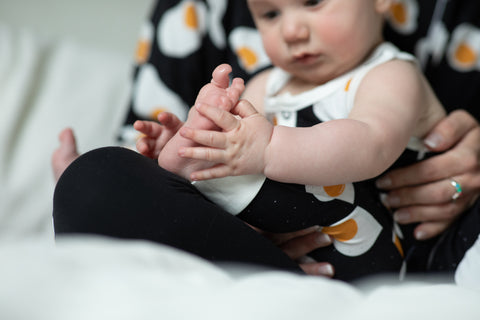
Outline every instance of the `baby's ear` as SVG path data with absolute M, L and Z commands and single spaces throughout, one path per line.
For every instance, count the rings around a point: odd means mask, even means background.
M 378 13 L 384 14 L 385 13 L 391 8 L 392 4 L 392 0 L 376 0 L 375 6 Z

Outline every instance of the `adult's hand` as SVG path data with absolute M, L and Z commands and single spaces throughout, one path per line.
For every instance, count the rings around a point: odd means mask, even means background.
M 332 240 L 328 235 L 321 233 L 319 227 L 311 227 L 300 231 L 288 233 L 276 234 L 265 232 L 258 229 L 254 228 L 272 241 L 292 259 L 298 262 L 303 271 L 307 274 L 316 276 L 333 277 L 334 273 L 334 268 L 329 262 L 318 262 L 306 255 L 316 249 L 328 246 L 332 244 Z
M 436 125 L 423 141 L 433 151 L 443 153 L 407 167 L 393 170 L 380 178 L 377 182 L 378 187 L 387 191 L 383 200 L 386 205 L 394 210 L 394 218 L 399 224 L 420 223 L 415 229 L 414 234 L 418 240 L 425 240 L 438 235 L 448 228 L 455 219 L 475 202 L 480 192 L 480 127 L 478 123 L 470 114 L 463 110 L 456 110 Z M 455 200 L 451 199 L 457 190 L 452 186 L 451 179 L 461 184 L 462 194 Z

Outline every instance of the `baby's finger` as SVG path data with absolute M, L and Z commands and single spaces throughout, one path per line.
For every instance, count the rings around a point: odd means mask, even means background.
M 249 101 L 245 100 L 240 100 L 232 110 L 232 113 L 241 117 L 241 118 L 245 118 L 251 116 L 255 114 L 258 114 L 258 112 L 255 108 Z
M 181 120 L 174 114 L 169 112 L 161 112 L 157 117 L 157 119 L 160 123 L 166 127 L 170 128 L 174 128 L 178 127 L 178 128 L 183 124 Z
M 154 148 L 154 143 L 153 141 L 149 139 L 144 137 L 145 138 L 140 138 L 136 143 L 136 148 L 139 153 L 147 157 L 151 158 L 155 158 L 155 156 L 153 152 Z
M 180 130 L 180 135 L 201 145 L 209 147 L 224 149 L 227 141 L 225 133 L 214 131 L 193 129 L 188 127 L 182 127 Z
M 213 106 L 208 105 L 203 103 L 195 104 L 195 107 L 201 115 L 202 115 L 215 123 L 217 126 L 226 131 L 230 131 L 238 127 L 238 119 L 233 115 L 229 112 Z
M 179 157 L 194 159 L 199 160 L 203 160 L 215 163 L 225 163 L 225 153 L 223 150 L 205 147 L 184 147 L 179 149 Z
M 134 124 L 134 129 L 150 137 L 159 137 L 162 131 L 162 126 L 156 122 L 148 121 L 137 120 Z
M 212 179 L 221 178 L 232 175 L 231 169 L 225 165 L 220 164 L 211 168 L 191 173 L 190 178 L 193 181 L 198 181 Z

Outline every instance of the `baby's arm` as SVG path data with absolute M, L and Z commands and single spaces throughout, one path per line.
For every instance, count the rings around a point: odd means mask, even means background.
M 329 121 L 310 128 L 296 128 L 276 127 L 265 153 L 265 174 L 273 179 L 280 179 L 286 182 L 299 182 L 310 184 L 330 185 L 363 180 L 375 177 L 386 170 L 401 154 L 412 136 L 422 137 L 446 114 L 415 64 L 404 61 L 394 60 L 374 68 L 365 76 L 357 92 L 353 108 L 348 119 Z M 301 163 L 308 164 L 308 170 L 303 169 Z M 295 155 L 292 157 L 280 156 L 287 154 Z
M 274 180 L 285 182 L 319 185 L 330 185 L 362 180 L 374 177 L 384 171 L 398 158 L 412 135 L 421 136 L 445 114 L 437 100 L 433 97 L 416 67 L 405 61 L 392 61 L 376 68 L 367 74 L 358 90 L 354 107 L 348 119 L 330 121 L 308 128 L 292 128 L 281 126 L 273 127 L 252 108 L 247 102 L 238 104 L 235 111 L 241 119 L 224 114 L 207 106 L 200 106 L 199 111 L 212 118 L 225 132 L 210 133 L 186 129 L 179 132 L 200 143 L 214 148 L 188 148 L 180 150 L 183 156 L 223 163 L 206 171 L 193 173 L 193 179 L 215 178 L 222 176 L 261 173 Z M 268 136 L 260 138 L 261 132 Z M 254 132 L 259 133 L 256 138 Z M 391 79 L 393 73 L 395 80 Z M 416 126 L 420 123 L 426 125 Z

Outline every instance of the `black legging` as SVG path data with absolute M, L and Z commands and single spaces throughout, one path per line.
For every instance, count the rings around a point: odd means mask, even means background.
M 55 190 L 53 216 L 56 235 L 67 234 L 94 234 L 129 239 L 140 239 L 149 240 L 179 248 L 214 262 L 231 262 L 252 264 L 277 269 L 301 272 L 300 268 L 274 244 L 253 230 L 244 223 L 204 197 L 188 181 L 161 168 L 156 162 L 128 149 L 117 147 L 107 147 L 88 152 L 81 156 L 68 167 L 59 180 Z
M 81 156 L 69 166 L 59 180 L 55 190 L 53 218 L 56 235 L 67 234 L 93 234 L 130 239 L 144 239 L 172 246 L 189 252 L 214 262 L 226 262 L 243 263 L 296 272 L 302 272 L 298 265 L 283 253 L 278 247 L 246 225 L 243 221 L 227 212 L 207 199 L 193 186 L 186 180 L 159 167 L 156 162 L 128 149 L 117 147 L 108 147 L 91 151 Z M 454 270 L 466 251 L 476 241 L 480 227 L 480 201 L 466 213 L 439 238 L 426 242 L 417 242 L 409 264 L 411 272 L 450 272 Z M 361 271 L 360 264 L 344 266 L 337 264 L 337 272 L 344 271 L 340 278 L 350 280 L 367 272 Z

